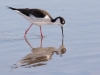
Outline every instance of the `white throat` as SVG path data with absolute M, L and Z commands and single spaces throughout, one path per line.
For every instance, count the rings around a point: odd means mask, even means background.
M 55 24 L 59 24 L 57 25 L 61 24 L 60 21 L 59 17 L 54 23 Z

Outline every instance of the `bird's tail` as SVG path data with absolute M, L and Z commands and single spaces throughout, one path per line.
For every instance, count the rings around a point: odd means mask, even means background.
M 9 9 L 16 10 L 16 8 L 14 8 L 7 6 Z

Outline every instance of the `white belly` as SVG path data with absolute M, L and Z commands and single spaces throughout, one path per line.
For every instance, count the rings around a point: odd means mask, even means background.
M 20 14 L 21 15 L 30 22 L 34 24 L 39 26 L 44 25 L 48 25 L 52 24 L 52 23 L 49 17 L 47 16 L 46 16 L 43 18 L 36 18 L 36 17 L 32 15 L 28 16 L 25 15 L 19 11 L 16 10 L 16 12 Z

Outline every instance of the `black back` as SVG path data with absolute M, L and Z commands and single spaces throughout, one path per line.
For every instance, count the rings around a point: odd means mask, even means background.
M 27 16 L 34 15 L 35 17 L 42 18 L 46 16 L 47 15 L 51 18 L 49 19 L 53 19 L 50 15 L 50 14 L 44 10 L 38 9 L 31 9 L 27 8 L 23 9 L 15 9 L 17 8 L 7 7 L 13 10 L 17 10 L 26 15 Z

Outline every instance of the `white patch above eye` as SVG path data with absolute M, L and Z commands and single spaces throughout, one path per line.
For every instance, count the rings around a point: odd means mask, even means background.
M 63 20 L 62 23 L 65 23 Z

